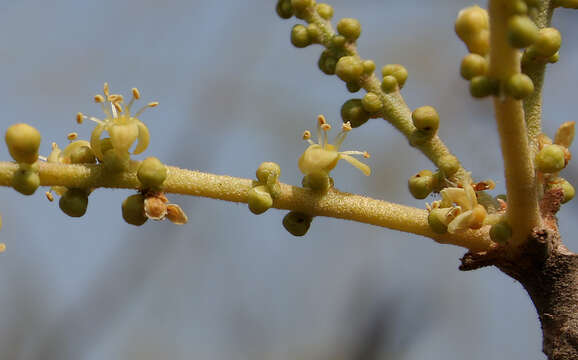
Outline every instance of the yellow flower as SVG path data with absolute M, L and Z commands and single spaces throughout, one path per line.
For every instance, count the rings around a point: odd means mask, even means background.
M 311 134 L 308 130 L 303 133 L 303 139 L 308 141 L 310 145 L 300 157 L 298 163 L 299 168 L 303 174 L 307 175 L 316 172 L 320 171 L 328 173 L 335 167 L 340 159 L 345 160 L 360 170 L 366 175 L 370 175 L 371 171 L 369 166 L 353 157 L 352 155 L 361 155 L 366 158 L 370 158 L 368 152 L 354 151 L 339 151 L 340 146 L 345 139 L 347 133 L 351 130 L 351 126 L 349 122 L 343 124 L 342 130 L 336 137 L 333 143 L 329 143 L 327 133 L 332 128 L 326 121 L 324 115 L 318 115 L 317 129 L 318 142 L 316 143 L 311 140 Z
M 150 102 L 139 110 L 135 114 L 131 115 L 131 108 L 135 100 L 140 99 L 140 94 L 137 88 L 132 88 L 132 99 L 125 105 L 123 96 L 118 94 L 110 94 L 108 84 L 104 83 L 104 96 L 100 94 L 95 95 L 94 99 L 96 103 L 100 103 L 106 116 L 104 120 L 93 117 L 88 117 L 81 113 L 77 113 L 77 122 L 81 123 L 85 118 L 94 121 L 98 124 L 91 134 L 90 145 L 98 159 L 102 161 L 103 157 L 103 153 L 101 149 L 101 136 L 104 130 L 109 133 L 113 147 L 118 154 L 126 154 L 135 141 L 138 140 L 135 148 L 132 154 L 141 154 L 148 146 L 150 138 L 148 128 L 138 118 L 146 108 L 158 106 L 158 102 Z

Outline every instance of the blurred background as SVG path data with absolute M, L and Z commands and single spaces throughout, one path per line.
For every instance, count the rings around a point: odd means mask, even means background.
M 123 223 L 120 202 L 134 192 L 123 190 L 97 190 L 91 195 L 88 212 L 82 219 L 69 218 L 43 196 L 44 189 L 27 198 L 6 187 L 0 191 L 0 211 L 4 224 L 0 236 L 8 250 L 0 256 L 0 346 L 3 360 L 152 359 L 254 360 L 513 359 L 542 359 L 540 326 L 532 303 L 520 285 L 493 268 L 464 273 L 457 270 L 463 249 L 386 229 L 336 219 L 316 218 L 305 238 L 292 238 L 280 224 L 285 212 L 273 210 L 256 217 L 244 205 L 192 197 L 168 196 L 188 213 L 190 222 L 184 226 L 150 221 L 140 228 Z M 41 152 L 48 156 L 51 141 L 66 145 L 66 133 L 73 131 L 88 139 L 92 124 L 77 125 L 73 119 L 78 111 L 99 117 L 101 112 L 91 99 L 107 80 L 113 91 L 127 95 L 131 87 L 139 87 L 144 102 L 159 101 L 161 106 L 146 111 L 141 118 L 151 130 L 152 142 L 139 158 L 154 156 L 169 164 L 213 173 L 252 178 L 261 161 L 280 163 L 283 183 L 301 184 L 296 161 L 306 146 L 299 138 L 304 129 L 314 129 L 316 114 L 325 114 L 330 122 L 338 125 L 340 105 L 351 97 L 340 80 L 322 74 L 315 66 L 322 47 L 295 49 L 288 40 L 295 19 L 281 21 L 274 12 L 275 1 L 59 1 L 5 0 L 0 3 L 0 128 L 24 121 L 38 128 L 44 137 Z M 335 18 L 357 17 L 364 28 L 358 45 L 362 56 L 378 64 L 402 63 L 411 74 L 402 93 L 410 107 L 434 105 L 443 119 L 439 134 L 479 180 L 493 178 L 503 193 L 502 165 L 490 100 L 473 101 L 459 73 L 459 64 L 467 49 L 452 32 L 456 13 L 469 3 L 455 0 L 423 1 L 358 1 L 334 0 Z M 348 136 L 343 149 L 369 150 L 373 176 L 366 177 L 345 162 L 333 172 L 338 189 L 424 208 L 424 201 L 413 200 L 406 189 L 407 177 L 431 165 L 384 121 L 372 120 Z M 574 119 L 578 82 L 572 80 L 578 55 L 578 39 L 569 37 L 578 30 L 572 10 L 559 10 L 553 21 L 565 37 L 559 63 L 549 66 L 544 107 L 546 132 L 552 136 L 559 123 Z M 562 235 L 570 249 L 578 251 L 576 200 L 564 206 L 560 213 Z M 576 185 L 578 170 L 574 163 L 562 174 Z M 10 159 L 5 146 L 0 146 L 0 159 Z

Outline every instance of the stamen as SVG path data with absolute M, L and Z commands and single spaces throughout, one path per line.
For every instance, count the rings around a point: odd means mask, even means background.
M 321 128 L 323 131 L 327 131 L 331 130 L 331 125 L 326 123 L 322 124 L 321 123 Z
M 325 124 L 327 124 L 327 122 L 324 116 L 322 115 L 318 115 L 317 119 L 318 121 L 319 126 L 321 126 Z
M 118 118 L 118 115 L 116 109 L 114 105 L 116 104 L 112 103 L 111 102 L 112 116 L 113 114 L 112 118 L 114 119 Z
M 103 92 L 106 97 L 110 96 L 109 95 L 109 86 L 107 82 L 104 83 Z
M 51 192 L 47 191 L 46 193 L 45 191 L 45 195 L 49 202 L 50 200 L 50 202 L 54 201 L 54 198 Z
M 80 112 L 78 112 L 76 116 L 76 121 L 78 124 L 82 124 L 83 120 L 87 117 L 85 115 Z
M 48 159 L 44 156 L 39 155 L 38 158 L 40 160 L 46 162 L 47 160 Z
M 363 157 L 368 159 L 369 158 L 372 156 L 366 151 L 363 153 Z
M 136 118 L 138 118 L 146 109 L 150 107 L 150 108 L 158 106 L 159 103 L 157 102 L 150 102 L 139 110 L 134 116 Z
M 122 107 L 119 102 L 115 102 L 113 103 L 115 110 L 116 108 L 117 112 L 122 113 L 123 111 Z
M 72 132 L 67 135 L 67 139 L 71 141 L 77 139 L 78 135 L 76 132 Z
M 342 131 L 344 132 L 348 132 L 352 130 L 351 123 L 348 121 L 342 125 Z
M 302 138 L 304 140 L 309 140 L 311 137 L 311 132 L 309 130 L 305 130 L 303 133 Z
M 98 94 L 94 96 L 94 101 L 97 103 L 104 103 L 105 100 L 103 96 L 99 94 Z
M 141 96 L 139 90 L 136 88 L 132 88 L 132 94 L 135 99 L 140 99 Z
M 6 244 L 4 243 L 0 243 L 0 253 L 2 253 L 6 251 Z

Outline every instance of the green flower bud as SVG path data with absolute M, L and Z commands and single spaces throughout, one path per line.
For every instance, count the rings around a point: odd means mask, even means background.
M 383 106 L 383 104 L 378 94 L 371 92 L 367 92 L 369 93 L 365 94 L 361 101 L 363 109 L 369 113 L 375 113 L 382 110 Z
M 485 57 L 477 54 L 467 54 L 463 59 L 461 63 L 460 70 L 461 75 L 464 79 L 469 80 L 477 76 L 481 76 L 486 74 L 488 69 L 488 62 Z
M 341 108 L 341 116 L 344 123 L 350 122 L 352 129 L 360 126 L 367 122 L 371 115 L 363 108 L 362 101 L 359 99 L 350 99 L 343 104 Z
M 497 94 L 499 87 L 499 83 L 497 80 L 490 78 L 486 76 L 475 76 L 470 81 L 470 93 L 473 97 L 477 98 L 481 98 Z
M 80 146 L 72 151 L 70 155 L 70 162 L 73 164 L 96 164 L 96 158 L 94 153 L 90 147 L 86 146 Z
M 251 212 L 255 214 L 261 214 L 273 206 L 273 199 L 267 190 L 266 186 L 260 185 L 249 190 L 248 195 L 248 205 Z
M 320 3 L 316 5 L 316 10 L 319 16 L 326 20 L 330 20 L 332 17 L 334 12 L 333 7 L 327 4 L 323 3 Z
M 438 167 L 445 177 L 449 177 L 453 175 L 459 170 L 460 166 L 459 160 L 454 155 L 448 154 L 449 155 L 442 156 L 439 160 Z
M 154 157 L 149 157 L 142 161 L 138 168 L 137 173 L 137 177 L 143 188 L 150 189 L 156 189 L 160 187 L 165 180 L 168 172 L 166 167 L 158 158 Z
M 353 18 L 342 18 L 337 24 L 337 29 L 338 33 L 346 37 L 348 40 L 353 41 L 359 37 L 361 33 L 361 26 L 358 20 Z
M 435 134 L 439 127 L 439 116 L 435 108 L 431 106 L 423 106 L 416 109 L 412 112 L 412 118 L 414 126 L 419 130 L 426 133 Z
M 323 51 L 318 61 L 318 66 L 320 70 L 324 73 L 328 75 L 332 75 L 335 74 L 336 67 L 337 63 L 337 58 L 330 53 L 330 52 L 326 50 L 327 51 Z
M 540 150 L 536 156 L 535 161 L 536 166 L 539 171 L 543 173 L 553 173 L 561 171 L 566 165 L 565 152 L 563 147 L 559 145 L 554 144 L 550 145 L 546 145 Z
M 489 52 L 489 35 L 490 35 L 488 30 L 483 30 L 471 37 L 466 43 L 468 49 L 471 53 L 475 53 L 481 55 L 487 55 Z
M 21 123 L 10 126 L 6 131 L 5 136 L 5 141 L 9 151 L 14 160 L 20 163 L 34 163 L 38 157 L 38 151 L 41 140 L 41 136 L 37 129 L 27 124 Z
M 476 5 L 462 9 L 458 14 L 455 23 L 455 31 L 459 38 L 466 43 L 474 36 L 482 31 L 489 28 L 489 18 L 486 10 L 483 9 Z
M 11 185 L 15 190 L 24 195 L 32 195 L 40 185 L 40 181 L 38 173 L 34 170 L 27 167 L 23 167 L 21 166 L 14 174 L 12 178 Z
M 399 64 L 389 64 L 382 67 L 381 71 L 384 78 L 389 75 L 393 76 L 397 81 L 398 87 L 402 89 L 408 77 L 408 73 L 407 69 L 403 66 Z M 383 89 L 383 83 L 382 86 Z
M 277 163 L 273 162 L 262 162 L 256 172 L 256 176 L 259 182 L 262 184 L 276 183 L 280 177 L 281 171 L 280 167 Z
M 137 226 L 143 225 L 148 219 L 145 213 L 144 206 L 145 197 L 141 194 L 137 194 L 127 197 L 122 203 L 122 216 L 125 221 L 129 224 Z
M 363 70 L 365 74 L 370 74 L 374 72 L 376 67 L 375 62 L 372 60 L 364 60 L 362 64 L 364 69 L 365 70 Z
M 506 82 L 504 90 L 505 90 L 506 94 L 518 100 L 524 99 L 531 94 L 534 90 L 534 86 L 532 80 L 526 75 L 522 73 L 517 73 L 510 77 Z
M 338 60 L 337 65 L 335 71 L 336 75 L 345 82 L 349 82 L 358 81 L 360 77 L 363 73 L 363 66 L 360 60 L 353 56 L 343 56 Z
M 309 215 L 303 213 L 290 211 L 283 219 L 283 225 L 288 232 L 295 236 L 304 236 L 308 231 L 313 218 Z
M 433 191 L 434 185 L 434 180 L 433 173 L 428 170 L 423 170 L 409 178 L 408 183 L 408 187 L 411 194 L 417 199 L 424 199 Z
M 538 36 L 538 29 L 534 22 L 527 16 L 515 15 L 508 20 L 508 40 L 511 46 L 515 48 L 524 48 L 529 46 L 537 40 Z
M 278 0 L 276 7 L 276 11 L 279 17 L 283 19 L 288 19 L 292 17 L 293 15 L 293 9 L 290 0 Z
M 508 223 L 504 221 L 501 221 L 491 226 L 489 233 L 491 240 L 497 243 L 502 244 L 506 243 L 508 239 L 512 236 L 512 230 Z
M 449 213 L 454 209 L 450 208 L 435 208 L 430 211 L 428 217 L 428 224 L 435 233 L 442 234 L 446 233 L 447 231 L 449 220 L 450 222 Z
M 322 32 L 320 28 L 315 24 L 309 24 L 307 27 L 307 31 L 310 41 L 310 43 L 319 43 L 321 40 L 322 36 Z
M 60 209 L 66 214 L 71 217 L 82 217 L 86 212 L 88 204 L 88 191 L 85 189 L 74 188 L 70 188 L 60 197 L 59 204 Z
M 381 84 L 381 88 L 386 94 L 391 93 L 397 90 L 398 88 L 398 84 L 397 80 L 394 76 L 389 75 L 385 76 L 384 76 Z
M 361 84 L 360 86 L 359 81 L 354 81 L 352 82 L 347 82 L 346 85 L 347 90 L 351 93 L 355 93 L 359 91 L 361 88 Z
M 298 24 L 292 28 L 291 35 L 291 42 L 294 46 L 299 48 L 303 48 L 311 44 L 311 40 L 308 33 L 307 29 L 304 25 Z
M 544 28 L 539 30 L 538 37 L 532 46 L 532 47 L 537 54 L 542 57 L 549 57 L 555 54 L 560 49 L 562 40 L 560 32 L 556 29 L 551 27 L 549 28 Z
M 563 204 L 566 203 L 574 198 L 575 194 L 575 189 L 566 179 L 560 178 L 553 183 L 548 184 L 547 190 L 556 189 L 561 189 L 563 193 L 564 197 L 562 201 Z
M 303 178 L 302 182 L 302 186 L 322 193 L 326 193 L 330 189 L 332 185 L 331 179 L 326 171 L 315 171 L 308 174 Z
M 102 162 L 106 170 L 112 172 L 120 172 L 128 169 L 130 162 L 130 155 L 128 152 L 120 153 L 113 148 L 103 153 L 103 157 Z
M 336 48 L 343 48 L 347 40 L 344 36 L 340 35 L 334 35 L 331 40 L 331 42 L 332 46 Z

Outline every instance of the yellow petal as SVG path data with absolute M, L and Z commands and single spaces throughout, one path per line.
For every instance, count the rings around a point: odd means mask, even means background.
M 104 124 L 100 124 L 95 127 L 91 134 L 90 145 L 94 152 L 97 158 L 102 162 L 103 156 L 101 149 L 101 142 L 100 138 L 105 128 Z
M 126 153 L 132 145 L 137 138 L 139 133 L 138 127 L 134 123 L 122 125 L 116 124 L 110 127 L 108 131 L 110 135 L 113 147 L 117 152 L 122 153 Z
M 88 141 L 84 140 L 79 140 L 71 143 L 62 151 L 61 156 L 64 157 L 68 157 L 75 150 L 83 146 L 85 146 L 90 147 L 90 143 Z
M 134 150 L 132 154 L 139 154 L 143 152 L 148 147 L 150 139 L 150 135 L 148 129 L 145 124 L 139 121 L 137 122 L 138 134 L 138 140 L 137 145 Z
M 369 166 L 366 164 L 358 160 L 352 156 L 345 154 L 340 154 L 340 157 L 363 172 L 367 177 L 371 174 L 371 170 Z

